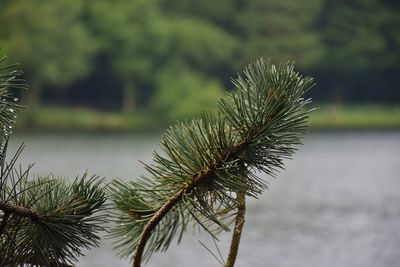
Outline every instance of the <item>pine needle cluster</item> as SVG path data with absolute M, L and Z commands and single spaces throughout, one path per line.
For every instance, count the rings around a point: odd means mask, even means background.
M 20 108 L 12 94 L 15 89 L 25 88 L 23 80 L 19 78 L 22 72 L 17 65 L 11 65 L 3 66 L 6 58 L 0 58 L 0 65 L 0 266 L 70 266 L 82 253 L 83 248 L 88 249 L 99 244 L 98 231 L 103 230 L 102 226 L 105 221 L 104 215 L 99 215 L 99 211 L 103 210 L 106 197 L 103 184 L 104 180 L 96 176 L 88 177 L 86 174 L 69 183 L 64 179 L 55 177 L 51 175 L 44 177 L 38 176 L 32 177 L 31 172 L 32 164 L 26 168 L 18 167 L 17 162 L 23 148 L 23 144 L 8 162 L 6 161 L 7 145 L 14 126 L 16 115 L 16 110 Z
M 178 243 L 189 226 L 193 225 L 207 232 L 214 237 L 221 231 L 228 230 L 237 212 L 244 202 L 244 197 L 258 197 L 267 187 L 267 182 L 258 175 L 262 172 L 274 176 L 278 170 L 283 168 L 283 160 L 291 157 L 295 151 L 307 129 L 306 123 L 309 111 L 306 106 L 311 101 L 304 98 L 304 94 L 313 84 L 312 78 L 304 77 L 294 70 L 294 64 L 290 62 L 276 66 L 261 58 L 247 67 L 242 75 L 233 80 L 236 90 L 220 101 L 216 111 L 203 113 L 196 119 L 179 123 L 169 128 L 160 141 L 160 152 L 155 151 L 153 163 L 144 165 L 149 175 L 130 182 L 114 181 L 111 187 L 111 196 L 116 208 L 120 211 L 116 216 L 117 225 L 111 233 L 116 239 L 116 247 L 123 257 L 132 257 L 135 266 L 140 266 L 142 261 L 148 259 L 153 252 L 167 250 L 172 241 L 177 236 Z

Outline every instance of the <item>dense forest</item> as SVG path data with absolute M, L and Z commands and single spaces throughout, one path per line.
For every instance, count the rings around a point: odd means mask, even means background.
M 157 0 L 114 1 L 104 0 L 91 1 L 47 0 L 0 0 L 0 47 L 12 60 L 22 63 L 30 89 L 24 98 L 25 103 L 31 106 L 42 104 L 60 104 L 92 107 L 97 109 L 133 111 L 152 110 L 163 116 L 177 117 L 190 115 L 191 111 L 210 104 L 220 97 L 225 90 L 232 87 L 230 78 L 249 62 L 260 57 L 269 58 L 274 62 L 294 60 L 299 70 L 315 77 L 318 85 L 309 93 L 318 101 L 331 101 L 341 103 L 363 103 L 367 102 L 400 103 L 400 91 L 394 88 L 400 81 L 400 2 L 393 0 L 311 0 L 307 1 L 287 0 L 221 0 L 217 1 Z

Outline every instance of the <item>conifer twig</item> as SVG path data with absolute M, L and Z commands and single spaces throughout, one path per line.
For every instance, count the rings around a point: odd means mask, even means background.
M 7 215 L 14 214 L 19 216 L 26 217 L 33 221 L 37 221 L 41 219 L 40 215 L 38 213 L 31 209 L 27 208 L 23 206 L 14 205 L 10 203 L 5 202 L 1 200 L 0 201 L 0 210 L 2 210 L 6 216 Z
M 256 197 L 266 188 L 266 184 L 254 171 L 262 172 L 274 176 L 278 169 L 283 169 L 283 159 L 291 157 L 296 149 L 295 146 L 301 144 L 301 137 L 306 131 L 306 120 L 310 111 L 304 108 L 311 100 L 303 98 L 304 94 L 312 85 L 312 78 L 302 76 L 294 70 L 293 62 L 276 66 L 262 59 L 251 64 L 245 70 L 243 75 L 232 81 L 238 90 L 220 101 L 217 112 L 205 112 L 197 119 L 176 124 L 170 128 L 161 140 L 162 153 L 154 152 L 154 164 L 144 165 L 151 176 L 128 182 L 114 180 L 110 188 L 112 199 L 118 211 L 115 215 L 117 225 L 112 230 L 112 236 L 117 237 L 115 248 L 121 249 L 120 256 L 125 257 L 132 256 L 133 266 L 137 267 L 153 253 L 157 251 L 166 251 L 176 235 L 179 242 L 189 223 L 193 222 L 210 234 L 214 239 L 221 230 L 227 230 L 232 221 L 232 215 L 236 214 L 235 230 L 232 237 L 231 253 L 227 262 L 228 266 L 233 266 L 238 250 L 244 220 L 246 196 Z
M 170 210 L 182 197 L 183 194 L 185 193 L 186 189 L 181 189 L 183 190 L 178 191 L 174 197 L 173 197 L 167 202 L 156 212 L 145 226 L 138 242 L 137 249 L 136 249 L 133 263 L 133 267 L 139 267 L 141 266 L 142 258 L 143 253 L 147 242 L 154 228 Z
M 0 179 L 3 185 L 0 191 L 0 209 L 2 213 L 2 219 L 0 227 L 0 256 L 0 266 L 21 266 L 26 264 L 34 266 L 48 266 L 52 262 L 58 266 L 69 266 L 71 262 L 77 260 L 77 256 L 82 255 L 81 247 L 89 248 L 98 245 L 99 238 L 97 232 L 105 229 L 99 225 L 105 222 L 104 215 L 94 214 L 104 209 L 105 195 L 101 186 L 103 180 L 95 176 L 88 178 L 86 174 L 80 178 L 76 178 L 70 185 L 61 179 L 46 177 L 40 177 L 30 180 L 27 172 L 21 171 L 17 172 L 12 165 L 9 172 L 2 172 Z
M 200 184 L 206 181 L 215 176 L 215 170 L 221 167 L 223 163 L 222 159 L 216 161 L 214 166 L 205 170 L 200 171 L 198 174 L 193 176 L 193 182 L 187 186 L 180 190 L 153 214 L 151 218 L 143 229 L 139 239 L 133 260 L 133 267 L 141 267 L 142 258 L 146 244 L 153 230 L 169 211 L 180 201 L 182 201 L 183 196 L 191 191 L 195 187 Z M 225 157 L 225 161 L 230 161 L 238 157 L 247 147 L 247 142 L 242 142 L 230 150 Z
M 10 161 L 6 163 L 7 144 L 14 127 L 17 111 L 20 107 L 14 94 L 14 89 L 27 89 L 24 80 L 20 78 L 22 71 L 17 64 L 11 65 L 4 65 L 7 57 L 0 57 L 0 220 L 0 266 L 68 266 L 82 254 L 82 248 L 88 249 L 99 244 L 98 232 L 105 229 L 100 225 L 105 222 L 104 215 L 95 214 L 104 209 L 105 195 L 103 184 L 104 180 L 96 176 L 89 177 L 85 174 L 69 183 L 63 179 L 55 178 L 51 175 L 44 177 L 37 176 L 32 180 L 29 174 L 32 164 L 23 171 L 22 167 L 16 168 L 16 164 L 24 146 L 20 146 Z

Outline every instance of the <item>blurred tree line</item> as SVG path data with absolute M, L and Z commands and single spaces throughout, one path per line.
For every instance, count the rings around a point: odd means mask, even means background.
M 400 83 L 400 2 L 395 0 L 310 0 L 306 1 L 290 0 L 204 0 L 198 1 L 176 0 L 137 0 L 133 1 L 115 0 L 78 1 L 62 0 L 0 0 L 0 45 L 11 58 L 21 63 L 26 72 L 26 77 L 30 85 L 30 90 L 25 99 L 28 105 L 34 106 L 43 103 L 82 105 L 106 109 L 120 109 L 126 111 L 151 110 L 167 118 L 186 116 L 202 107 L 213 104 L 223 93 L 223 88 L 231 88 L 229 78 L 250 61 L 262 56 L 275 61 L 294 60 L 301 71 L 316 77 L 319 86 L 311 91 L 312 98 L 321 101 L 352 102 L 400 102 L 400 90 L 395 90 L 395 85 Z

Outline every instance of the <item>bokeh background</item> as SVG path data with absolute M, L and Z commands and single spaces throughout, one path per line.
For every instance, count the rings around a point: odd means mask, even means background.
M 163 127 L 176 120 L 195 115 L 204 107 L 212 107 L 223 93 L 232 89 L 231 79 L 250 62 L 260 57 L 269 58 L 275 63 L 290 60 L 295 61 L 300 72 L 315 77 L 316 85 L 309 93 L 320 108 L 311 121 L 314 127 L 357 126 L 399 126 L 400 80 L 400 2 L 395 0 L 311 0 L 307 1 L 287 0 L 221 0 L 217 1 L 155 0 L 114 1 L 102 0 L 93 1 L 45 0 L 0 0 L 0 45 L 12 62 L 20 62 L 25 71 L 30 90 L 23 92 L 23 103 L 30 108 L 20 116 L 19 127 L 45 129 L 146 129 Z
M 0 0 L 0 47 L 10 63 L 20 62 L 30 90 L 16 92 L 25 108 L 19 113 L 16 130 L 10 145 L 10 155 L 23 141 L 27 146 L 20 160 L 21 165 L 36 162 L 33 171 L 40 175 L 54 174 L 71 178 L 86 171 L 109 178 L 134 179 L 145 173 L 139 161 L 151 162 L 152 150 L 156 148 L 161 131 L 176 120 L 196 116 L 203 108 L 212 108 L 225 93 L 234 89 L 230 80 L 250 62 L 262 56 L 277 64 L 287 60 L 295 61 L 297 70 L 315 78 L 316 84 L 308 94 L 317 110 L 310 117 L 310 132 L 300 150 L 276 179 L 264 176 L 271 186 L 260 200 L 249 200 L 247 220 L 237 266 L 307 267 L 312 266 L 337 267 L 400 266 L 400 154 L 400 2 L 396 0 L 206 0 L 198 1 L 176 0 L 84 0 L 80 1 L 58 0 Z M 174 246 L 164 255 L 156 255 L 146 266 L 154 267 L 181 266 L 218 266 L 218 261 L 195 240 L 199 239 L 217 254 L 214 244 L 204 235 L 192 237 L 189 233 L 180 246 Z M 102 266 L 129 266 L 129 260 L 120 260 L 112 249 L 111 241 L 106 239 L 98 250 L 86 252 L 87 257 L 81 257 L 77 267 Z M 228 234 L 221 237 L 220 250 L 226 255 Z

